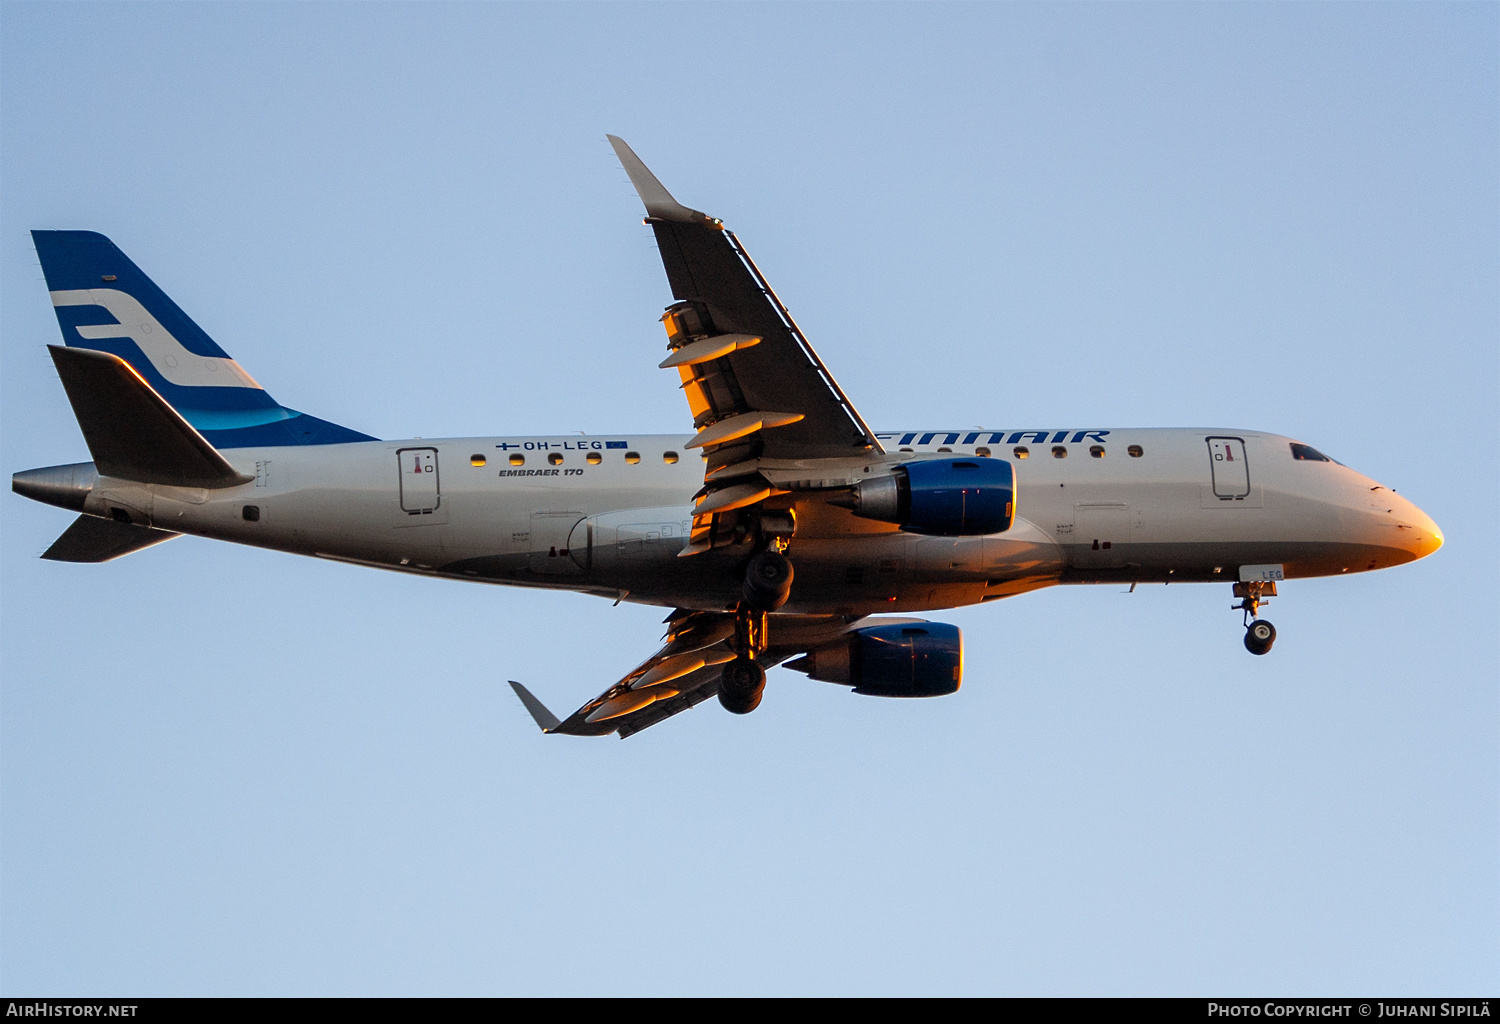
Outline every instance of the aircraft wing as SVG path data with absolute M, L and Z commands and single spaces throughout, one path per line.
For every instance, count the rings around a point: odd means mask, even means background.
M 769 462 L 806 464 L 807 460 L 852 459 L 884 450 L 789 314 L 736 237 L 717 220 L 678 203 L 621 138 L 607 136 L 647 210 L 646 223 L 653 228 L 675 302 L 664 315 L 670 351 L 660 366 L 678 370 L 698 434 L 689 444 L 707 455 L 704 489 L 696 496 L 694 538 L 682 554 L 697 554 L 712 546 L 712 516 L 757 504 L 777 491 L 760 472 Z
M 518 696 L 543 732 L 573 735 L 605 735 L 617 732 L 623 739 L 717 695 L 721 666 L 735 657 L 728 645 L 734 630 L 733 613 L 678 610 L 668 617 L 665 646 L 565 719 L 559 720 L 521 683 L 510 681 Z M 864 623 L 862 619 L 840 616 L 808 616 L 778 615 L 771 617 L 769 645 L 758 660 L 767 668 L 826 643 Z

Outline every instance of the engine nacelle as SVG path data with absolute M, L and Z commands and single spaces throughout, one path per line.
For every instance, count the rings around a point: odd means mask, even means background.
M 862 481 L 848 494 L 831 500 L 835 503 L 851 509 L 856 516 L 894 523 L 909 532 L 932 535 L 963 536 L 994 534 L 1010 529 L 1015 517 L 1015 473 L 1012 464 L 1000 459 L 972 458 L 915 461 L 896 466 L 890 475 Z
M 951 694 L 960 689 L 962 670 L 962 636 L 958 626 L 933 622 L 909 622 L 869 627 L 852 632 L 839 643 L 811 651 L 803 657 L 787 663 L 785 667 L 808 674 L 813 679 L 854 686 L 854 693 L 890 697 L 927 697 Z

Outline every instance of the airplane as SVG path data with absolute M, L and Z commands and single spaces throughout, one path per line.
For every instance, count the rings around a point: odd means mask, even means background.
M 646 210 L 674 301 L 664 309 L 665 359 L 687 401 L 692 433 L 380 439 L 280 405 L 105 236 L 87 231 L 32 232 L 65 344 L 48 348 L 93 460 L 14 473 L 15 493 L 81 514 L 41 557 L 99 563 L 187 534 L 430 577 L 569 591 L 669 608 L 662 647 L 563 720 L 514 680 L 515 693 L 546 734 L 629 736 L 712 697 L 736 715 L 753 711 L 763 699 L 767 669 L 778 665 L 862 695 L 910 698 L 954 694 L 962 684 L 963 642 L 959 628 L 912 614 L 988 602 L 1059 584 L 1223 583 L 1231 586 L 1251 654 L 1266 655 L 1277 633 L 1258 611 L 1284 580 L 1379 570 L 1430 555 L 1444 543 L 1440 528 L 1408 499 L 1294 438 L 1248 429 L 1109 429 L 1067 424 L 875 432 L 867 425 L 735 235 L 719 220 L 680 204 L 620 138 L 607 136 Z

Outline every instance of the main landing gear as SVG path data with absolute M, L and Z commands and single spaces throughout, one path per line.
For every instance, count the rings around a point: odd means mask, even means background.
M 732 641 L 736 657 L 724 665 L 721 671 L 718 698 L 724 708 L 734 714 L 747 714 L 760 705 L 766 680 L 765 671 L 755 659 L 766 647 L 767 613 L 751 608 L 742 601 L 735 610 L 735 631 Z
M 767 613 L 782 606 L 788 598 L 793 578 L 792 565 L 782 552 L 781 545 L 773 544 L 752 556 L 746 565 L 741 600 L 735 611 L 735 632 L 732 642 L 736 657 L 724 665 L 721 673 L 718 696 L 722 707 L 735 714 L 747 714 L 760 705 L 766 681 L 765 671 L 755 660 L 767 647 Z
M 1265 655 L 1271 650 L 1276 638 L 1276 628 L 1268 621 L 1257 618 L 1258 608 L 1263 600 L 1276 596 L 1276 582 L 1242 582 L 1234 584 L 1233 595 L 1241 601 L 1233 607 L 1243 611 L 1246 630 L 1244 644 L 1247 650 L 1254 655 Z

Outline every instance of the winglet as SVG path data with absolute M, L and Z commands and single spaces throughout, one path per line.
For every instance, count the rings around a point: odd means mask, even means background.
M 613 135 L 606 136 L 645 206 L 649 217 L 669 221 L 707 224 L 711 226 L 720 226 L 718 221 L 699 211 L 682 206 L 676 200 L 622 139 Z
M 560 725 L 560 721 L 545 705 L 520 683 L 512 680 L 510 683 L 519 698 L 543 732 L 552 732 Z

